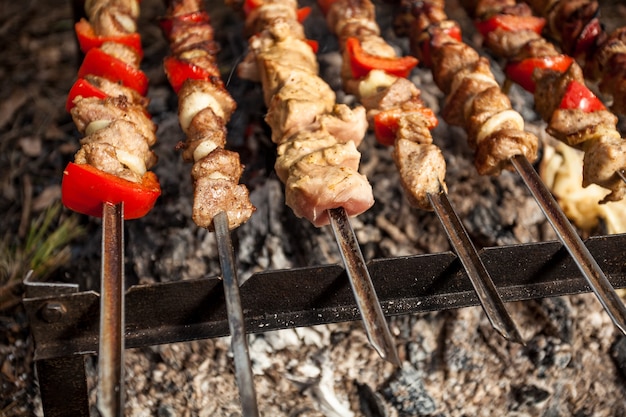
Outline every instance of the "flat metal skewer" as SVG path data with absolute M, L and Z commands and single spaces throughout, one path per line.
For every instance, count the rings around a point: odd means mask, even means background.
M 509 314 L 499 293 L 466 230 L 456 212 L 452 206 L 445 191 L 441 188 L 439 194 L 429 193 L 428 198 L 447 235 L 469 278 L 475 290 L 481 305 L 494 329 L 506 339 L 517 343 L 524 344 L 523 339 L 517 327 Z
M 124 258 L 123 203 L 115 204 L 103 203 L 102 238 L 100 313 L 98 372 L 97 406 L 102 417 L 122 417 L 124 413 L 124 351 L 125 347 L 124 338 L 125 318 Z
M 381 307 L 368 270 L 348 217 L 344 208 L 336 208 L 328 210 L 331 225 L 337 241 L 354 296 L 362 317 L 365 329 L 370 343 L 382 358 L 398 366 L 401 365 L 389 328 Z
M 253 376 L 249 354 L 242 307 L 240 298 L 239 287 L 232 244 L 228 227 L 228 215 L 224 212 L 220 212 L 215 216 L 213 221 L 217 242 L 223 281 L 229 326 L 231 335 L 231 345 L 233 350 L 235 369 L 235 374 L 242 406 L 242 416 L 247 417 L 258 417 L 259 415 Z
M 528 160 L 522 154 L 511 158 L 511 162 L 526 184 L 555 230 L 558 236 L 574 260 L 602 305 L 617 327 L 626 335 L 626 308 L 605 275 L 556 201 Z

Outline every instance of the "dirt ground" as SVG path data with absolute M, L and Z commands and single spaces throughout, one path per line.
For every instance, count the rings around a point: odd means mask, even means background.
M 480 307 L 391 318 L 390 323 L 404 365 L 398 369 L 380 360 L 369 345 L 360 323 L 344 323 L 256 334 L 249 338 L 260 410 L 263 416 L 578 416 L 626 416 L 626 343 L 592 295 L 582 295 L 510 304 L 510 310 L 528 344 L 524 346 L 506 342 L 493 331 Z M 1 272 L 26 270 L 15 249 L 24 245 L 32 226 L 60 199 L 61 173 L 77 149 L 79 135 L 63 106 L 80 61 L 74 37 L 72 5 L 69 0 L 28 0 L 0 2 L 0 37 L 3 53 L 0 71 L 0 226 L 3 245 Z M 126 223 L 126 258 L 129 284 L 190 279 L 220 274 L 214 235 L 194 226 L 190 218 L 191 188 L 188 168 L 174 147 L 183 137 L 176 117 L 176 98 L 167 85 L 161 63 L 168 50 L 156 23 L 164 8 L 160 0 L 143 0 L 140 29 L 146 54 L 142 66 L 150 80 L 150 111 L 159 127 L 156 171 L 164 191 L 154 210 L 146 218 Z M 246 168 L 243 181 L 247 184 L 258 213 L 234 234 L 241 276 L 245 279 L 257 271 L 342 262 L 329 228 L 316 229 L 297 218 L 283 206 L 282 186 L 272 171 L 274 149 L 263 124 L 260 86 L 237 79 L 228 72 L 245 52 L 240 22 L 232 11 L 218 6 L 210 8 L 222 48 L 222 61 L 230 90 L 240 106 L 229 128 L 229 147 L 241 151 Z M 128 349 L 126 357 L 126 416 L 240 416 L 228 338 Z M 479 247 L 554 239 L 554 233 L 517 176 L 507 172 L 491 179 L 476 175 L 462 131 L 442 124 L 434 132 L 446 156 L 450 197 Z M 362 170 L 373 183 L 377 205 L 353 222 L 366 259 L 441 252 L 450 248 L 435 215 L 411 208 L 403 197 L 388 149 L 377 146 L 370 135 L 363 144 Z M 43 415 L 33 363 L 34 344 L 23 307 L 19 303 L 23 288 L 20 280 L 0 283 L 0 417 Z M 100 221 L 61 210 L 49 226 L 52 231 L 71 221 L 83 230 L 51 279 L 79 283 L 82 290 L 97 289 L 99 277 Z M 325 79 L 338 89 L 336 43 L 322 26 L 309 25 L 310 37 L 321 40 L 320 60 Z M 414 78 L 429 105 L 438 110 L 441 98 L 428 73 L 419 69 Z M 543 126 L 526 102 L 529 97 L 518 91 L 513 97 L 534 132 L 545 138 Z M 625 9 L 617 2 L 605 4 L 613 21 L 626 23 Z M 91 387 L 95 386 L 94 357 L 86 358 Z M 607 233 L 601 224 L 586 234 Z M 339 92 L 337 97 L 350 103 L 352 99 Z M 381 24 L 389 24 L 389 16 L 382 16 Z

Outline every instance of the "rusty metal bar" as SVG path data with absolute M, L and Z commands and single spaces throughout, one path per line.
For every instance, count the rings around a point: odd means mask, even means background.
M 343 268 L 337 264 L 322 266 L 256 273 L 239 288 L 247 331 L 251 333 L 336 322 L 360 320 L 360 315 Z M 126 294 L 126 347 L 136 347 L 218 337 L 230 334 L 221 279 L 216 278 L 200 279 L 131 287 Z M 375 260 L 368 263 L 368 268 L 383 311 L 387 316 L 408 314 L 478 305 L 479 301 L 459 259 L 451 252 Z M 482 249 L 479 253 L 503 300 L 507 302 L 587 292 L 592 290 L 560 241 L 554 241 Z M 99 294 L 88 291 L 40 298 L 28 298 L 24 300 L 36 346 L 35 359 L 43 359 L 80 354 L 96 354 L 98 345 L 98 320 Z M 588 239 L 585 244 L 616 288 L 626 288 L 626 263 L 623 252 L 626 242 L 626 234 Z M 64 315 L 53 324 L 44 321 L 38 312 L 49 302 L 59 302 L 64 308 Z

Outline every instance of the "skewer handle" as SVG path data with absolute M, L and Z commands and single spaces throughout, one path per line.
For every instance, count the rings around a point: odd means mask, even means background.
M 612 320 L 622 333 L 626 334 L 626 307 L 610 283 L 608 279 L 562 210 L 535 170 L 527 159 L 522 156 L 515 156 L 511 160 L 514 167 L 520 175 L 533 195 L 564 245 L 585 277 L 593 291 Z
M 239 287 L 232 244 L 228 227 L 228 215 L 224 212 L 220 212 L 212 219 L 216 235 L 224 288 L 228 319 L 231 336 L 231 344 L 234 358 L 236 378 L 242 406 L 242 413 L 244 417 L 258 417 L 259 414 L 247 341 L 245 329 L 243 311 L 240 298 Z
M 369 341 L 382 358 L 396 365 L 401 365 L 389 328 L 378 299 L 368 270 L 345 209 L 341 208 L 328 210 L 332 228 L 334 232 L 356 301 L 358 307 L 360 311 Z
M 120 417 L 124 415 L 124 329 L 125 325 L 124 304 L 124 258 L 123 203 L 114 204 L 103 203 L 102 235 L 100 322 L 98 373 L 98 394 L 97 405 L 102 417 Z

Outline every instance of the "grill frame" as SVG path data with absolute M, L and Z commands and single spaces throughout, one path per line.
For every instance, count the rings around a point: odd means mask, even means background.
M 84 357 L 97 354 L 100 295 L 93 291 L 80 291 L 77 285 L 39 282 L 31 276 L 25 280 L 27 290 L 24 305 L 30 322 L 35 348 L 35 359 L 45 417 L 62 415 L 89 416 Z M 338 264 L 255 273 L 240 288 L 247 333 L 260 333 L 280 329 L 359 320 L 360 316 L 344 270 Z M 200 279 L 134 286 L 126 291 L 126 348 L 130 348 L 219 337 L 229 334 L 222 284 L 219 276 Z M 385 316 L 396 316 L 480 305 L 472 286 L 457 257 L 451 251 L 431 254 L 372 260 L 367 264 Z M 584 293 L 592 291 L 561 243 L 557 241 L 483 248 L 479 253 L 504 301 L 508 302 Z M 626 247 L 626 234 L 591 237 L 584 242 L 615 288 L 626 288 L 626 264 L 621 248 Z

